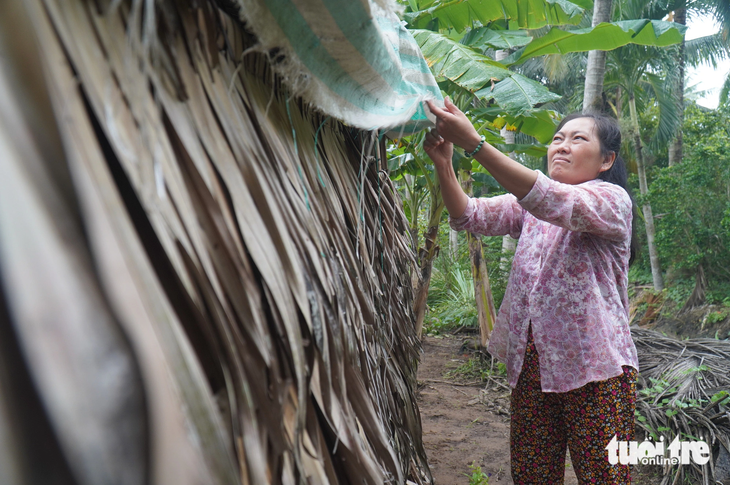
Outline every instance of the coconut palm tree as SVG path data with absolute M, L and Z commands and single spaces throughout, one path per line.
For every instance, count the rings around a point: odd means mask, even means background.
M 685 27 L 688 16 L 705 13 L 713 14 L 721 24 L 727 25 L 727 2 L 720 0 L 678 0 L 667 2 L 659 2 L 651 0 L 623 0 L 619 2 L 621 8 L 617 8 L 615 17 L 610 17 L 611 1 L 601 0 L 594 3 L 594 26 L 599 22 L 635 18 L 667 19 Z M 682 40 L 677 49 L 676 56 L 676 66 L 671 72 L 674 84 L 674 95 L 678 104 L 680 122 L 683 118 L 685 64 L 695 66 L 704 62 L 715 63 L 727 56 L 728 50 L 727 37 L 717 33 L 689 41 Z M 583 110 L 588 110 L 592 106 L 596 109 L 603 94 L 603 76 L 605 72 L 605 54 L 601 51 L 591 51 L 588 57 L 584 95 Z M 681 130 L 677 130 L 668 152 L 670 166 L 682 160 L 682 137 Z
M 583 102 L 583 112 L 597 111 L 601 111 L 606 57 L 606 51 L 600 50 L 591 50 L 588 54 L 585 79 L 585 86 Z M 594 27 L 601 23 L 611 21 L 612 0 L 595 0 L 594 7 L 592 25 Z
M 667 73 L 663 78 L 655 73 L 669 71 L 675 67 L 675 59 L 670 51 L 648 47 L 629 45 L 609 53 L 608 72 L 606 78 L 606 87 L 617 88 L 617 102 L 629 107 L 628 119 L 631 130 L 630 138 L 633 144 L 641 195 L 645 195 L 648 191 L 646 172 L 646 147 L 641 137 L 641 128 L 639 122 L 639 114 L 645 106 L 656 103 L 659 107 L 659 119 L 656 131 L 649 143 L 649 148 L 654 148 L 669 142 L 678 129 L 679 121 L 679 112 L 676 100 L 673 96 L 673 81 Z M 643 203 L 642 209 L 652 272 L 654 289 L 660 292 L 663 288 L 663 280 L 660 262 L 656 251 L 654 221 L 650 203 Z
M 675 95 L 680 111 L 680 120 L 684 119 L 685 66 L 688 64 L 693 67 L 706 62 L 716 65 L 717 61 L 727 58 L 730 51 L 727 34 L 730 23 L 730 8 L 724 0 L 680 0 L 669 7 L 674 10 L 668 15 L 679 25 L 686 25 L 688 15 L 709 14 L 721 25 L 721 32 L 688 41 L 684 41 L 678 46 L 675 88 Z M 683 152 L 682 133 L 680 129 L 668 150 L 668 162 L 669 166 L 682 162 Z
M 686 43 L 684 39 L 678 48 L 678 58 L 677 80 L 674 94 L 679 109 L 680 127 L 668 150 L 668 165 L 671 166 L 677 163 L 681 163 L 683 150 L 682 143 L 682 132 L 681 128 L 684 117 L 684 90 Z M 673 20 L 680 25 L 686 25 L 687 15 L 686 5 L 682 8 L 678 8 L 674 11 Z

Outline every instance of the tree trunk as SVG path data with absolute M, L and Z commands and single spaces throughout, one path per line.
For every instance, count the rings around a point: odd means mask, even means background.
M 420 210 L 420 205 L 418 195 L 415 190 L 416 186 L 416 177 L 409 174 L 405 174 L 404 177 L 406 184 L 407 197 L 406 202 L 408 204 L 411 215 L 409 223 L 409 233 L 411 237 L 412 247 L 418 258 L 419 239 L 418 228 L 418 213 Z
M 467 239 L 469 247 L 472 274 L 474 281 L 476 305 L 478 314 L 478 319 L 480 330 L 480 343 L 482 347 L 486 347 L 487 345 L 496 320 L 496 311 L 492 294 L 487 268 L 483 256 L 483 249 L 481 238 L 473 233 L 467 232 Z
M 701 264 L 696 268 L 695 277 L 695 286 L 691 295 L 682 310 L 683 312 L 695 307 L 699 306 L 705 303 L 706 295 L 707 281 L 704 272 L 703 266 Z
M 500 258 L 500 269 L 505 273 L 509 271 L 510 267 L 510 260 L 507 254 L 513 255 L 516 249 L 517 240 L 513 238 L 509 235 L 504 235 L 502 241 L 502 254 Z
M 598 112 L 603 111 L 602 106 L 602 98 L 606 56 L 606 52 L 594 50 L 589 52 L 587 61 L 585 87 L 583 105 L 583 112 L 589 112 L 594 111 Z M 594 10 L 592 24 L 593 27 L 603 22 L 610 22 L 611 18 L 611 14 L 612 0 L 596 0 L 594 3 Z
M 458 258 L 458 231 L 451 229 L 449 231 L 449 242 L 450 256 L 452 261 L 456 261 Z
M 506 144 L 511 145 L 515 145 L 515 132 L 508 130 L 506 125 L 500 130 L 500 134 L 504 140 Z M 514 160 L 517 158 L 514 152 L 511 152 L 507 155 Z
M 501 49 L 495 51 L 495 59 L 496 61 L 500 61 L 504 59 L 509 56 L 510 51 L 507 49 L 501 50 Z
M 439 248 L 437 243 L 438 231 L 438 224 L 434 227 L 429 227 L 424 235 L 425 243 L 425 247 L 419 249 L 419 253 L 421 262 L 419 278 L 414 293 L 414 301 L 413 306 L 416 317 L 416 328 L 418 336 L 421 337 L 427 302 L 428 291 L 432 272 L 433 261 L 438 254 Z
M 669 148 L 668 153 L 668 165 L 671 166 L 682 162 L 683 152 L 683 142 L 682 131 L 684 116 L 684 99 L 683 95 L 684 91 L 685 63 L 685 41 L 683 40 L 679 47 L 679 61 L 678 78 L 675 90 L 675 95 L 677 99 L 677 106 L 679 110 L 680 126 L 675 138 Z M 686 25 L 686 9 L 676 9 L 674 16 L 674 21 L 679 24 Z
M 642 210 L 644 217 L 653 281 L 654 289 L 658 292 L 663 289 L 663 282 L 661 268 L 655 244 L 655 232 L 654 221 L 651 207 L 649 203 L 642 205 Z M 631 116 L 633 133 L 637 159 L 637 167 L 639 179 L 640 191 L 641 195 L 646 195 L 648 191 L 645 162 L 643 155 L 638 118 L 634 94 L 632 92 L 629 99 L 629 104 Z
M 419 249 L 420 273 L 419 278 L 414 291 L 413 309 L 416 315 L 416 326 L 417 334 L 421 337 L 427 303 L 427 299 L 431 276 L 432 271 L 433 261 L 438 254 L 440 248 L 438 244 L 438 234 L 439 224 L 444 205 L 441 195 L 439 186 L 435 185 L 434 189 L 432 189 L 430 215 L 428 227 L 424 235 L 424 247 Z

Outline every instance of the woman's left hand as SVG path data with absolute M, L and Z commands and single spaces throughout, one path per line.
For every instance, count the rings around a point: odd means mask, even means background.
M 447 97 L 444 101 L 445 106 L 443 109 L 438 107 L 431 101 L 427 101 L 428 106 L 431 111 L 437 118 L 436 125 L 437 132 L 446 140 L 455 144 L 468 151 L 475 149 L 480 142 L 481 138 L 472 124 L 463 112 Z
M 428 156 L 434 163 L 437 170 L 446 170 L 451 169 L 452 165 L 453 148 L 453 144 L 440 136 L 437 130 L 432 130 L 424 137 L 423 147 Z

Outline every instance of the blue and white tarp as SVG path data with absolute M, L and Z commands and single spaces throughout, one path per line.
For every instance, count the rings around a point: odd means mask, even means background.
M 417 44 L 394 12 L 395 4 L 384 0 L 238 0 L 247 24 L 260 41 L 260 48 L 267 52 L 275 69 L 282 75 L 294 93 L 323 112 L 359 129 L 410 133 L 433 125 L 421 101 L 428 99 L 442 100 L 441 93 Z

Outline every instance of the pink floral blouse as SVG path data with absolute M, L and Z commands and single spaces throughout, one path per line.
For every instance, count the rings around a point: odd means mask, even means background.
M 629 330 L 627 285 L 631 235 L 632 205 L 628 194 L 619 186 L 599 180 L 573 185 L 555 182 L 538 171 L 538 179 L 529 193 L 521 201 L 511 194 L 487 198 L 470 198 L 463 216 L 450 220 L 451 228 L 491 236 L 508 234 L 519 239 L 507 288 L 488 347 L 490 353 L 506 364 L 510 386 L 515 387 L 522 368 L 530 322 L 539 357 L 542 391 L 547 392 L 565 392 L 579 388 L 589 382 L 605 380 L 622 374 L 622 364 L 638 369 L 637 353 Z

